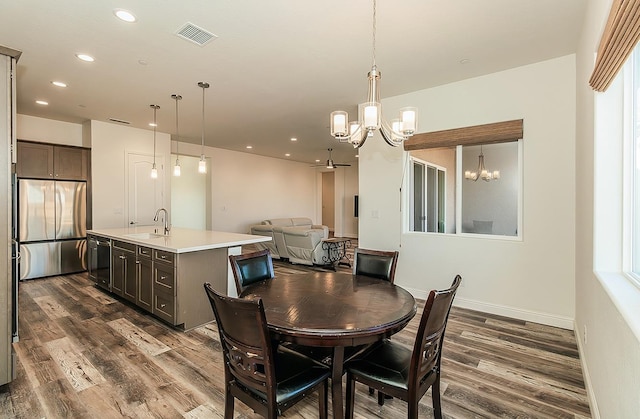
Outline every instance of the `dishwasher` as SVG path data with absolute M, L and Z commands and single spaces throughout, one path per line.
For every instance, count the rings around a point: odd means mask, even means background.
M 95 282 L 97 286 L 110 291 L 112 286 L 111 271 L 111 240 L 103 237 L 91 236 L 88 237 L 89 259 L 88 268 L 89 274 L 89 278 Z

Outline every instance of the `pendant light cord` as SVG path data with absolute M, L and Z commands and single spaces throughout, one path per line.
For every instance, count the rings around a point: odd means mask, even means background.
M 161 107 L 158 105 L 151 105 L 151 106 L 154 110 L 154 114 L 153 119 L 154 117 L 153 128 L 153 165 L 155 168 L 156 160 L 156 136 L 157 120 L 156 116 L 157 110 Z
M 205 122 L 204 124 L 205 118 L 205 88 L 206 87 L 202 86 L 202 125 L 201 130 L 202 128 L 201 139 L 201 154 L 204 154 L 204 148 L 205 128 Z
M 175 99 L 176 109 L 176 155 L 179 156 L 179 124 L 178 101 L 183 98 L 179 95 L 173 95 L 174 99 Z
M 205 89 L 210 87 L 209 83 L 203 82 L 198 82 L 198 86 L 202 88 L 202 129 L 201 150 L 201 155 L 204 155 L 204 150 L 205 128 Z
M 376 8 L 377 10 L 376 4 L 376 0 L 373 0 L 373 22 L 372 29 L 373 33 L 372 40 L 372 67 L 376 67 L 376 29 L 377 31 L 376 22 Z

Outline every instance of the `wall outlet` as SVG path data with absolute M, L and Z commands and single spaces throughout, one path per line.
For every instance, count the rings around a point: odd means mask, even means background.
M 587 327 L 585 323 L 583 330 L 583 342 L 586 346 L 587 342 Z

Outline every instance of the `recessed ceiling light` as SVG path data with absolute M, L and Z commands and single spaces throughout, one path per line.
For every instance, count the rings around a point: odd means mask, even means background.
M 80 54 L 76 54 L 76 57 L 82 61 L 91 62 L 95 61 L 95 59 L 91 56 L 86 54 L 78 53 Z
M 157 127 L 157 124 L 156 124 L 152 122 L 148 124 L 150 125 L 149 126 L 153 127 Z
M 246 147 L 247 149 L 251 149 L 254 148 L 250 145 L 247 145 Z
M 59 81 L 51 81 L 52 84 L 58 87 L 67 87 L 67 84 L 63 82 Z
M 320 160 L 318 159 L 316 159 L 315 162 L 320 162 Z
M 297 140 L 298 139 L 294 137 L 292 138 L 291 139 L 292 142 L 296 142 Z
M 286 157 L 290 157 L 291 154 L 290 153 L 286 153 L 285 155 Z
M 472 60 L 465 58 L 463 60 L 462 58 L 459 62 L 459 63 L 464 65 L 465 64 L 471 63 L 469 62 Z
M 359 158 L 359 154 L 356 154 L 355 157 L 358 158 Z
M 48 105 L 49 103 L 47 101 L 41 100 L 36 100 L 35 103 L 41 105 Z
M 114 12 L 115 16 L 122 20 L 123 21 L 131 23 L 136 21 L 137 20 L 135 16 L 130 12 L 126 10 L 122 9 L 116 9 L 112 12 Z
M 145 60 L 141 59 L 137 61 L 139 62 L 138 63 L 141 65 L 145 66 L 149 63 Z

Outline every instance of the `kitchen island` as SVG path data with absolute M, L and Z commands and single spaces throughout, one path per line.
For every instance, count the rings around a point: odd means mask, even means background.
M 215 231 L 174 228 L 165 236 L 161 227 L 145 227 L 102 229 L 95 229 L 87 231 L 89 277 L 100 287 L 125 299 L 176 327 L 187 330 L 213 321 L 214 316 L 202 284 L 209 281 L 218 292 L 228 294 L 229 284 L 233 284 L 227 255 L 240 253 L 240 246 L 271 240 L 264 236 Z

